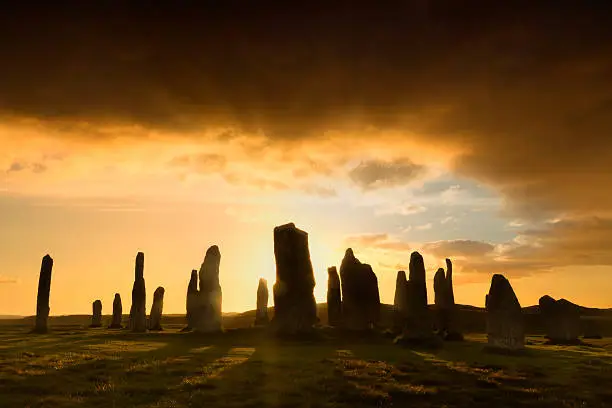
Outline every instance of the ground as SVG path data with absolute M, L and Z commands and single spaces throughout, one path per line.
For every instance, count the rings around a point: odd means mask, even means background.
M 309 340 L 279 340 L 260 329 L 232 329 L 223 334 L 204 336 L 180 332 L 178 324 L 159 333 L 136 334 L 105 329 L 88 329 L 77 326 L 54 327 L 49 335 L 28 335 L 26 327 L 4 326 L 0 332 L 0 407 L 179 407 L 183 406 L 276 407 L 360 407 L 364 406 L 455 407 L 612 407 L 612 339 L 589 340 L 590 345 L 562 347 L 544 345 L 543 337 L 529 337 L 530 344 L 524 355 L 502 355 L 485 351 L 483 335 L 469 335 L 464 343 L 448 343 L 440 350 L 417 350 L 398 347 L 382 335 L 350 336 L 331 330 L 322 330 L 317 337 Z

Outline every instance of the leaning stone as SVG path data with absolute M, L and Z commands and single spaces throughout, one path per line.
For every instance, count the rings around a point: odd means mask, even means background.
M 196 323 L 197 308 L 199 299 L 198 282 L 198 270 L 192 270 L 190 280 L 188 286 L 186 298 L 186 315 L 187 325 L 182 331 L 191 331 Z
M 393 328 L 395 332 L 403 330 L 406 325 L 408 316 L 409 308 L 407 286 L 407 280 L 405 271 L 398 271 L 396 281 L 393 310 Z
M 161 321 L 163 310 L 163 302 L 165 291 L 164 287 L 158 287 L 155 291 L 153 297 L 153 301 L 150 313 L 149 324 L 149 330 L 162 331 Z
M 48 254 L 43 257 L 40 271 L 37 298 L 36 316 L 34 332 L 39 333 L 45 333 L 49 330 L 47 324 L 50 311 L 49 303 L 50 297 L 51 278 L 53 265 L 53 259 Z

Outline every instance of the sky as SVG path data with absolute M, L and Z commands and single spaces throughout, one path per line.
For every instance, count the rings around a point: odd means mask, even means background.
M 0 24 L 0 314 L 34 315 L 40 260 L 48 252 L 54 259 L 51 293 L 51 315 L 90 313 L 93 300 L 102 299 L 104 314 L 109 314 L 116 291 L 129 310 L 136 252 L 144 251 L 148 309 L 156 286 L 165 287 L 164 313 L 183 313 L 191 269 L 199 269 L 208 246 L 218 245 L 221 252 L 220 278 L 225 313 L 254 309 L 259 277 L 274 283 L 273 228 L 291 221 L 308 233 L 318 301 L 325 301 L 328 266 L 339 265 L 347 247 L 376 272 L 382 302 L 392 303 L 397 270 L 407 269 L 412 250 L 424 254 L 431 301 L 433 275 L 447 256 L 454 261 L 456 302 L 482 306 L 494 272 L 508 276 L 523 306 L 534 304 L 545 294 L 593 307 L 612 307 L 612 14 L 605 2 L 545 2 L 433 1 L 419 0 L 375 5 L 348 3 L 211 2 L 189 9 L 178 3 L 142 7 L 61 2 L 34 7 L 27 1 L 1 7 Z

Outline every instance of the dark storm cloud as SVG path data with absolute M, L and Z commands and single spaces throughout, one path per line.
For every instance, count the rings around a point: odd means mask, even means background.
M 384 3 L 314 2 L 297 5 L 292 2 L 201 2 L 197 9 L 188 9 L 179 2 L 164 6 L 106 5 L 78 2 L 53 2 L 35 9 L 22 2 L 3 7 L 0 17 L 0 110 L 7 115 L 35 117 L 50 121 L 81 119 L 98 123 L 136 123 L 144 126 L 186 131 L 214 125 L 230 125 L 239 130 L 261 130 L 273 142 L 320 136 L 324 130 L 337 129 L 356 135 L 366 126 L 378 129 L 405 130 L 428 143 L 463 145 L 467 152 L 455 162 L 455 172 L 495 187 L 508 199 L 508 210 L 531 218 L 560 213 L 608 212 L 612 206 L 610 189 L 612 150 L 612 28 L 609 5 L 603 1 L 562 2 L 420 1 Z

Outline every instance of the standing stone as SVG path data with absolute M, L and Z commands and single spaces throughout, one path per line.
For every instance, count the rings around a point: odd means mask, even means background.
M 277 332 L 283 334 L 294 334 L 312 330 L 313 326 L 317 322 L 316 309 L 316 303 L 313 292 L 315 285 L 314 275 L 310 257 L 307 233 L 295 227 L 293 223 L 274 227 L 274 249 L 276 268 L 276 281 L 273 287 L 273 293 L 275 313 L 272 323 Z
M 135 279 L 132 292 L 132 303 L 130 313 L 129 328 L 135 332 L 146 332 L 147 325 L 146 318 L 146 292 L 144 276 L 144 253 L 138 252 L 135 263 Z
M 337 267 L 333 266 L 328 268 L 328 279 L 327 300 L 328 322 L 329 326 L 340 326 L 342 319 L 342 313 L 341 290 L 340 278 L 337 271 Z
M 92 303 L 92 322 L 90 326 L 91 327 L 101 327 L 102 325 L 102 302 L 99 300 L 97 300 Z
M 122 303 L 121 298 L 119 293 L 114 294 L 112 322 L 108 328 L 115 329 L 122 329 L 122 314 L 123 312 L 122 307 Z
M 547 295 L 539 298 L 539 307 L 540 315 L 546 329 L 548 338 L 552 344 L 576 344 L 580 342 L 578 338 L 580 334 L 581 327 L 580 320 L 580 312 L 578 307 L 565 299 L 556 300 Z
M 355 256 L 351 248 L 348 248 L 342 261 L 340 268 L 342 295 L 343 302 L 342 306 L 343 320 L 345 327 L 351 330 L 364 330 L 373 328 L 378 324 L 380 315 L 380 301 L 377 278 L 370 265 L 361 263 Z
M 162 331 L 161 321 L 163 309 L 163 302 L 165 291 L 164 287 L 158 287 L 155 291 L 153 297 L 153 301 L 150 313 L 149 322 L 149 330 Z
M 258 282 L 256 305 L 256 309 L 255 326 L 261 326 L 269 324 L 268 309 L 268 305 L 269 293 L 268 289 L 267 280 L 261 277 Z
M 464 339 L 459 329 L 457 308 L 454 302 L 454 297 L 452 283 L 452 264 L 450 259 L 446 259 L 447 270 L 446 275 L 443 268 L 439 268 L 434 277 L 435 305 L 434 304 L 435 318 L 435 325 L 438 333 L 444 340 L 452 340 L 459 341 Z
M 48 254 L 43 257 L 40 271 L 37 298 L 36 316 L 34 332 L 39 333 L 46 333 L 48 329 L 47 323 L 50 310 L 49 302 L 50 298 L 50 291 L 51 279 L 53 264 L 53 260 Z
M 195 325 L 195 319 L 197 312 L 197 307 L 199 298 L 198 283 L 198 270 L 192 270 L 190 279 L 187 291 L 186 306 L 186 313 L 187 327 L 182 330 L 187 331 L 192 330 Z
M 430 313 L 427 302 L 426 274 L 423 257 L 416 251 L 411 254 L 409 266 L 409 278 L 406 285 L 407 309 L 407 316 L 406 323 L 402 335 L 395 341 L 402 344 L 414 344 L 428 346 L 437 346 L 440 340 L 433 334 Z
M 222 330 L 222 296 L 221 287 L 219 281 L 219 272 L 221 256 L 218 246 L 214 245 L 208 248 L 203 262 L 199 271 L 199 291 L 194 309 L 193 324 L 193 329 L 197 332 L 207 333 L 210 332 L 217 332 Z
M 408 293 L 406 273 L 405 271 L 398 271 L 396 279 L 396 283 L 393 310 L 393 327 L 394 331 L 401 331 L 405 327 L 408 314 Z
M 495 274 L 492 278 L 490 289 L 485 301 L 487 316 L 487 329 L 488 345 L 492 347 L 510 350 L 516 350 L 523 349 L 525 342 L 524 323 L 520 304 L 508 280 L 502 274 Z

